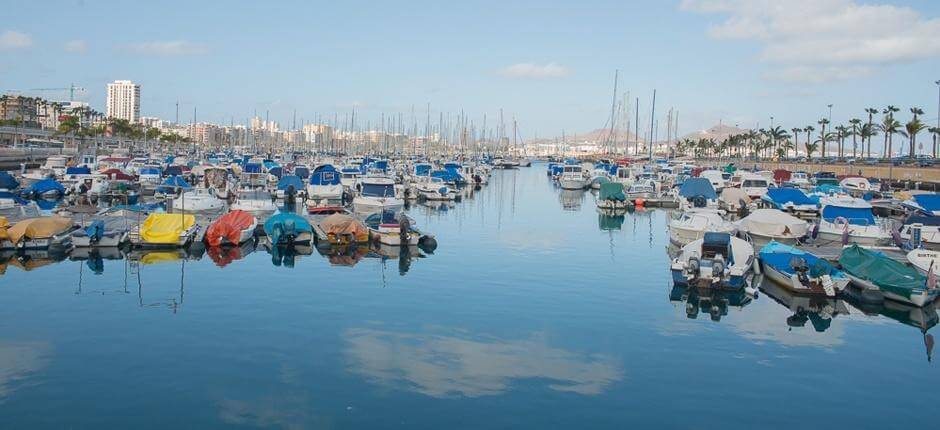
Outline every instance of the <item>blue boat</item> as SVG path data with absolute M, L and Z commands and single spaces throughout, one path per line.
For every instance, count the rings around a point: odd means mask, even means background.
M 760 250 L 759 255 L 762 268 L 766 276 L 783 287 L 795 293 L 819 295 L 834 297 L 849 284 L 850 278 L 827 261 L 806 251 L 784 244 L 772 240 Z
M 922 213 L 929 216 L 940 216 L 940 194 L 915 194 L 910 199 L 903 202 L 903 206 L 914 211 Z
M 295 175 L 285 175 L 278 180 L 276 195 L 277 197 L 282 199 L 288 196 L 297 194 L 305 189 L 304 184 L 301 178 Z
M 688 205 L 695 208 L 706 208 L 708 207 L 717 208 L 717 202 L 718 196 L 710 180 L 706 178 L 689 178 L 684 180 L 679 190 L 679 195 L 682 200 L 681 204 L 684 208 Z
M 19 187 L 19 182 L 10 174 L 4 171 L 0 171 L 0 189 L 13 190 Z
M 171 176 L 166 178 L 162 184 L 156 188 L 155 193 L 166 194 L 177 194 L 180 190 L 184 191 L 193 187 L 181 176 Z
M 766 194 L 760 197 L 764 207 L 772 208 L 787 212 L 802 218 L 814 218 L 818 215 L 819 209 L 818 201 L 809 197 L 802 191 L 796 188 L 784 187 L 786 188 L 772 188 L 768 189 Z
M 299 215 L 292 213 L 282 212 L 274 215 L 265 222 L 263 228 L 267 238 L 268 244 L 274 245 L 309 244 L 313 238 L 313 228 L 307 219 Z
M 65 187 L 53 179 L 48 178 L 39 181 L 24 189 L 21 194 L 26 198 L 38 199 L 43 198 L 50 198 L 54 199 L 64 196 L 65 192 Z

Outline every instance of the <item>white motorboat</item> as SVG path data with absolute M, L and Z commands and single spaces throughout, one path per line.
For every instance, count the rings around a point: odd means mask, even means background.
M 910 251 L 906 256 L 908 262 L 919 271 L 924 274 L 927 274 L 933 267 L 933 272 L 939 276 L 938 272 L 940 272 L 940 251 L 918 248 Z
M 658 193 L 658 185 L 653 179 L 642 179 L 631 184 L 626 193 L 628 200 L 633 201 L 640 199 L 648 199 L 656 197 Z
M 760 175 L 744 175 L 742 178 L 741 189 L 752 199 L 759 199 L 765 195 L 770 185 L 770 180 Z
M 437 201 L 449 201 L 454 200 L 456 196 L 456 192 L 449 187 L 444 183 L 443 179 L 435 177 L 421 177 L 414 185 L 416 193 L 426 200 Z
M 857 176 L 850 176 L 852 177 L 847 177 L 841 180 L 839 184 L 844 190 L 854 197 L 862 197 L 867 193 L 875 190 L 871 183 L 866 178 Z
M 242 190 L 238 192 L 235 202 L 231 206 L 231 210 L 239 210 L 254 213 L 260 213 L 275 212 L 277 209 L 273 196 L 268 192 L 258 189 L 252 190 Z
M 809 224 L 803 220 L 776 209 L 758 209 L 753 212 L 738 222 L 738 229 L 741 233 L 745 233 L 756 240 L 765 241 L 774 241 L 791 244 L 806 236 L 809 230 Z
M 748 284 L 746 276 L 751 273 L 755 260 L 754 250 L 751 244 L 744 240 L 733 236 L 727 233 L 707 232 L 702 238 L 691 242 L 682 247 L 677 257 L 672 261 L 671 268 L 673 281 L 676 286 L 685 287 L 714 288 L 732 290 L 751 288 Z
M 222 210 L 225 206 L 225 201 L 219 199 L 211 189 L 199 188 L 194 188 L 184 192 L 178 197 L 174 198 L 171 203 L 173 209 L 188 212 L 212 212 Z
M 585 174 L 583 167 L 579 165 L 564 165 L 562 173 L 557 180 L 562 189 L 569 190 L 583 190 L 589 185 L 590 179 Z
M 354 198 L 352 203 L 355 212 L 366 214 L 374 213 L 389 210 L 394 211 L 398 211 L 402 209 L 404 205 L 403 200 L 396 197 L 394 186 L 395 186 L 395 181 L 389 178 L 383 177 L 363 177 L 358 180 L 361 187 L 360 193 Z
M 677 217 L 669 221 L 668 227 L 669 229 L 670 241 L 675 244 L 682 246 L 696 240 L 703 238 L 706 232 L 717 232 L 733 234 L 737 231 L 737 226 L 733 223 L 724 220 L 718 213 L 709 211 L 697 212 L 699 211 L 688 211 L 681 214 Z
M 940 217 L 934 216 L 929 216 L 911 215 L 905 220 L 898 233 L 901 239 L 912 244 L 916 247 L 924 246 L 931 248 L 936 248 L 940 247 Z
M 309 198 L 313 200 L 342 200 L 343 186 L 340 173 L 330 164 L 321 164 L 314 169 L 310 176 L 306 189 Z
M 880 245 L 888 243 L 891 239 L 891 228 L 889 220 L 876 218 L 870 204 L 861 199 L 845 196 L 841 197 L 822 198 L 819 202 L 822 206 L 818 229 L 818 238 L 822 240 L 837 242 L 844 240 L 848 243 L 856 243 L 860 245 Z

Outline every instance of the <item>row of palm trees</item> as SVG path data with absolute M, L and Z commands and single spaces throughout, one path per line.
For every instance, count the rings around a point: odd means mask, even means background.
M 125 119 L 110 118 L 106 121 L 102 121 L 103 116 L 98 112 L 86 107 L 76 109 L 62 119 L 56 132 L 57 135 L 70 137 L 74 142 L 77 137 L 80 141 L 79 150 L 83 149 L 85 139 L 89 137 L 97 138 L 108 133 L 112 136 L 131 139 L 136 147 L 138 141 L 143 140 L 151 142 L 158 141 L 175 144 L 190 142 L 190 139 L 173 132 L 163 133 L 160 129 L 153 127 L 147 127 L 138 123 L 132 123 Z
M 824 159 L 827 155 L 827 147 L 835 143 L 836 154 L 831 154 L 842 159 L 848 155 L 847 140 L 851 138 L 852 157 L 856 157 L 860 154 L 868 158 L 872 158 L 872 139 L 880 134 L 884 137 L 881 158 L 889 158 L 894 152 L 894 136 L 899 135 L 908 139 L 908 157 L 914 158 L 916 154 L 918 135 L 926 130 L 933 138 L 932 156 L 936 158 L 938 154 L 938 139 L 940 139 L 940 127 L 930 127 L 919 119 L 925 113 L 922 109 L 915 107 L 909 108 L 913 118 L 902 125 L 894 116 L 901 110 L 894 106 L 888 106 L 882 110 L 875 108 L 866 108 L 867 122 L 857 118 L 850 119 L 847 125 L 830 126 L 830 120 L 824 117 L 817 122 L 819 134 L 812 134 L 818 129 L 812 125 L 792 128 L 788 130 L 778 126 L 767 129 L 750 130 L 730 135 L 719 141 L 713 138 L 685 139 L 678 141 L 673 149 L 674 155 L 692 155 L 696 157 L 720 157 L 731 156 L 760 158 L 787 158 L 792 150 L 794 155 L 798 154 L 801 133 L 806 135 L 802 145 L 806 156 L 811 157 L 818 151 Z M 875 115 L 882 114 L 880 122 L 875 122 Z

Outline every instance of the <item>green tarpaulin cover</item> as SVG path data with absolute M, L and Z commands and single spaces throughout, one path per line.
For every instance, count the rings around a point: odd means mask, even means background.
M 926 277 L 913 268 L 890 258 L 880 253 L 862 248 L 856 245 L 843 249 L 839 261 L 845 271 L 854 276 L 871 282 L 883 290 L 891 292 L 908 298 L 913 290 L 922 290 L 926 288 Z
M 626 201 L 626 196 L 623 191 L 623 184 L 616 182 L 610 182 L 601 184 L 599 192 L 599 198 L 602 200 Z

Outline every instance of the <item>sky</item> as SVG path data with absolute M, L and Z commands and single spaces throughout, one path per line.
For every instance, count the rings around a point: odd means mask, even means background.
M 831 113 L 834 124 L 865 116 L 863 108 L 897 105 L 903 123 L 913 105 L 926 110 L 925 121 L 936 122 L 940 73 L 940 2 L 929 0 L 698 0 L 646 1 L 606 0 L 339 2 L 285 1 L 45 1 L 6 2 L 0 22 L 0 90 L 18 90 L 52 99 L 68 99 L 67 91 L 27 91 L 34 88 L 84 87 L 76 96 L 103 112 L 107 82 L 126 78 L 142 85 L 141 115 L 174 120 L 178 102 L 181 122 L 200 121 L 243 124 L 256 112 L 290 128 L 296 110 L 297 123 L 340 119 L 356 108 L 360 124 L 402 114 L 409 124 L 413 107 L 421 130 L 429 107 L 435 124 L 440 113 L 456 118 L 462 111 L 479 127 L 485 114 L 491 129 L 501 108 L 508 123 L 514 117 L 524 138 L 568 135 L 605 127 L 610 115 L 615 69 L 619 74 L 617 91 L 621 100 L 628 91 L 631 109 L 639 98 L 641 123 L 649 127 L 650 101 L 656 89 L 656 117 L 664 126 L 668 109 L 678 110 L 680 136 L 720 123 L 745 127 L 767 127 L 771 120 L 788 128 L 810 125 Z

